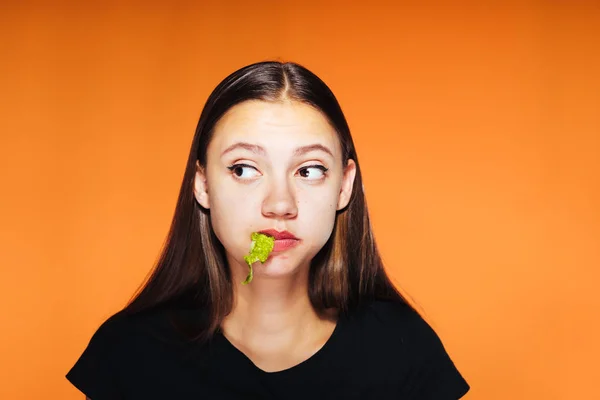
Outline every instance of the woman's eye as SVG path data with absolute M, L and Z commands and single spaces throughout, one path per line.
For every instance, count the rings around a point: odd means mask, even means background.
M 232 173 L 236 178 L 243 179 L 248 179 L 254 177 L 258 172 L 255 168 L 249 165 L 245 164 L 234 164 L 234 165 L 227 167 Z
M 324 176 L 328 169 L 325 167 L 321 165 L 312 165 L 314 166 L 309 166 L 300 168 L 299 171 L 300 176 L 309 180 L 316 180 L 320 179 Z
M 227 167 L 231 172 L 235 178 L 245 180 L 251 179 L 259 175 L 260 175 L 256 168 L 250 165 L 246 164 L 235 164 Z M 298 172 L 301 177 L 310 180 L 318 180 L 323 178 L 328 170 L 327 168 L 321 165 L 313 165 L 300 168 Z

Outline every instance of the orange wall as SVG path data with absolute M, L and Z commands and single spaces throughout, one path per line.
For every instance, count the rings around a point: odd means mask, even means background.
M 467 399 L 600 399 L 597 383 L 599 347 L 600 183 L 600 7 L 591 1 L 521 1 L 512 6 L 487 6 L 475 1 L 422 6 L 362 2 L 369 5 L 287 5 L 281 1 L 202 6 L 200 2 L 89 3 L 60 1 L 51 6 L 44 3 L 3 2 L 0 13 L 0 88 L 1 260 L 0 399 L 82 399 L 63 377 L 100 323 L 128 300 L 155 260 L 168 228 L 192 136 L 203 103 L 216 83 L 234 69 L 255 61 L 274 58 L 299 61 L 318 73 L 334 90 L 347 114 L 358 149 L 377 238 L 392 276 L 415 298 L 473 388 Z

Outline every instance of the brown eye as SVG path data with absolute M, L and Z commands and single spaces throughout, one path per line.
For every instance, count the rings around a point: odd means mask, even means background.
M 258 171 L 252 166 L 245 164 L 236 164 L 226 167 L 231 171 L 233 176 L 237 179 L 243 180 L 247 180 L 254 177 L 253 173 L 255 172 L 258 173 Z
M 236 166 L 238 167 L 235 167 L 233 171 L 237 176 L 241 176 L 243 175 L 243 171 L 244 167 Z
M 301 177 L 306 178 L 309 180 L 314 180 L 321 179 L 325 174 L 328 170 L 328 169 L 321 165 L 312 165 L 314 166 L 309 166 L 299 169 L 299 173 Z

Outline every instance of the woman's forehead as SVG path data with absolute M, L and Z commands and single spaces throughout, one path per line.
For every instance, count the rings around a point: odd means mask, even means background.
M 280 149 L 286 148 L 293 149 L 296 154 L 299 148 L 310 146 L 315 146 L 315 150 L 320 145 L 325 152 L 330 151 L 332 156 L 338 158 L 340 149 L 337 134 L 324 115 L 316 109 L 303 103 L 291 101 L 274 102 L 258 101 L 246 101 L 231 108 L 216 125 L 212 139 L 213 149 L 220 153 L 229 150 L 238 143 L 245 143 L 247 146 L 237 146 L 234 150 L 251 150 L 249 145 L 261 146 L 256 150 L 269 152 L 269 148 Z

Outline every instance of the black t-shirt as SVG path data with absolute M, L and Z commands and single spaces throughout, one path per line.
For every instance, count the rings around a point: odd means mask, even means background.
M 375 301 L 361 307 L 346 315 L 341 315 L 331 337 L 320 350 L 307 360 L 291 368 L 277 372 L 266 372 L 261 370 L 218 331 L 211 342 L 200 345 L 186 339 L 170 322 L 173 311 L 163 309 L 131 316 L 120 313 L 107 320 L 96 332 L 82 355 L 67 375 L 70 382 L 93 400 L 138 399 L 142 400 L 217 399 L 311 400 L 324 399 L 407 399 L 455 400 L 460 398 L 469 390 L 469 386 L 455 367 L 438 336 L 420 316 L 405 305 L 398 303 Z M 178 316 L 191 319 L 197 318 L 198 310 L 177 310 Z

